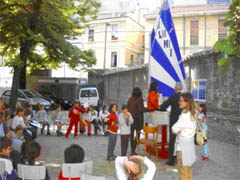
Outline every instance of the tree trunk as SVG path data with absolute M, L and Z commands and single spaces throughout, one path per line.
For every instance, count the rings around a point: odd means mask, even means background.
M 24 65 L 21 69 L 20 75 L 20 79 L 19 88 L 22 89 L 26 89 L 26 65 Z
M 10 107 L 13 113 L 15 110 L 15 104 L 17 100 L 18 93 L 19 83 L 21 68 L 22 67 L 16 66 L 14 68 L 14 72 L 12 84 L 12 88 L 10 100 Z
M 26 66 L 27 58 L 29 54 L 29 51 L 32 45 L 32 40 L 27 40 L 29 41 L 25 41 L 25 43 L 21 43 L 20 54 L 20 58 L 22 62 L 22 64 L 14 67 L 14 73 L 12 85 L 12 88 L 10 100 L 10 107 L 12 111 L 15 111 L 15 104 L 17 100 L 17 96 L 21 78 L 21 74 L 25 74 L 23 78 L 23 80 L 24 84 L 21 83 L 21 85 L 25 85 L 26 86 Z M 24 87 L 23 87 L 24 89 L 26 88 Z M 23 70 L 24 68 L 25 70 Z

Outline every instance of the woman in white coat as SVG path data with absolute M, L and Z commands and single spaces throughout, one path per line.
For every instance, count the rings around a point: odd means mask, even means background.
M 179 106 L 183 111 L 178 120 L 173 126 L 172 129 L 172 133 L 176 134 L 177 136 L 175 146 L 175 150 L 177 154 L 177 159 L 178 175 L 180 180 L 191 180 L 192 178 L 192 166 L 196 159 L 195 147 L 194 142 L 194 137 L 196 130 L 196 115 L 195 104 L 191 93 L 182 93 L 180 97 Z

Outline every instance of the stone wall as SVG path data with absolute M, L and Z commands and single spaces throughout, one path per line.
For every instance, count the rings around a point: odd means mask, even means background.
M 193 79 L 207 79 L 207 89 L 206 96 L 207 94 L 206 101 L 208 111 L 220 114 L 235 116 L 239 119 L 240 111 L 240 78 L 239 80 L 240 74 L 240 60 L 233 60 L 229 68 L 229 71 L 220 73 L 219 77 L 217 74 L 218 70 L 221 68 L 217 63 L 222 56 L 221 54 L 217 54 L 212 51 L 205 51 L 203 52 L 194 54 L 186 59 L 184 63 L 184 67 L 190 71 L 188 72 L 184 72 L 188 75 L 187 80 L 188 89 L 190 89 L 191 81 Z
M 138 87 L 142 90 L 143 94 L 144 99 L 145 98 L 147 97 L 148 85 L 148 67 L 146 66 L 139 66 L 139 67 L 123 69 L 112 72 L 107 72 L 103 74 L 104 90 L 104 98 L 103 100 L 105 104 L 117 103 L 120 107 L 122 104 L 126 104 L 128 99 L 131 95 L 132 90 L 134 87 Z

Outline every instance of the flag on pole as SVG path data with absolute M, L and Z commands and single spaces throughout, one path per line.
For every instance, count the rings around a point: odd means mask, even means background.
M 182 60 L 178 43 L 174 26 L 169 6 L 166 0 L 162 5 L 159 15 L 152 31 L 151 38 L 151 55 L 149 64 L 150 82 L 154 81 L 158 83 L 159 87 L 159 92 L 163 97 L 167 97 L 174 94 L 174 89 L 176 82 L 181 82 L 183 86 L 183 90 L 186 91 L 185 76 Z

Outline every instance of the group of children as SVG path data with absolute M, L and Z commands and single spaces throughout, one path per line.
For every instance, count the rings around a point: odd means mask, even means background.
M 122 110 L 120 114 L 117 113 L 117 105 L 112 103 L 109 107 L 109 111 L 105 105 L 99 113 L 91 106 L 85 109 L 80 107 L 80 102 L 76 101 L 73 107 L 69 111 L 68 117 L 70 122 L 69 127 L 64 137 L 68 137 L 74 125 L 75 127 L 74 137 L 77 136 L 78 130 L 78 126 L 80 123 L 80 132 L 83 133 L 84 131 L 84 126 L 88 126 L 88 135 L 91 136 L 91 124 L 95 125 L 94 126 L 94 132 L 96 136 L 100 129 L 100 125 L 102 125 L 103 132 L 108 132 L 108 141 L 107 160 L 111 161 L 116 159 L 116 156 L 114 155 L 114 151 L 117 140 L 117 136 L 118 130 L 120 130 L 121 144 L 121 156 L 124 157 L 127 155 L 128 146 L 130 137 L 130 133 L 131 125 L 134 121 L 131 114 L 130 112 L 129 114 L 127 105 L 122 105 Z M 0 99 L 0 104 L 1 112 L 6 112 L 1 114 L 0 132 L 0 136 L 5 136 L 11 139 L 13 150 L 19 152 L 20 148 L 24 141 L 23 137 L 24 133 L 28 135 L 27 129 L 29 129 L 29 124 L 33 118 L 42 124 L 41 134 L 43 134 L 46 126 L 47 128 L 47 135 L 51 135 L 49 128 L 49 123 L 47 119 L 47 113 L 44 108 L 44 105 L 40 105 L 40 108 L 34 117 L 31 105 L 29 105 L 24 109 L 19 106 L 19 103 L 16 103 L 16 111 L 12 123 L 8 122 L 10 115 L 7 110 L 5 110 Z M 63 115 L 61 111 L 61 107 L 62 106 L 58 105 L 53 113 L 51 117 L 54 122 L 57 126 L 57 130 L 56 132 L 58 136 L 62 136 L 63 134 L 61 130 L 63 125 Z M 207 132 L 206 115 L 206 106 L 202 103 L 198 108 L 199 112 L 198 116 L 198 120 L 201 124 L 202 130 Z M 118 165 L 125 166 L 125 169 L 128 169 L 129 164 L 131 164 L 131 160 L 122 158 L 115 161 L 117 167 Z M 203 147 L 203 153 L 202 160 L 208 160 L 208 148 L 207 142 Z M 70 147 L 69 146 L 70 150 L 66 150 L 65 156 L 69 156 L 67 152 L 71 152 L 75 149 L 74 151 L 83 151 L 76 145 L 74 145 Z M 140 160 L 148 162 L 148 158 L 135 157 L 135 161 Z M 84 153 L 82 153 L 83 158 L 75 163 L 81 163 L 84 157 Z M 9 123 L 12 131 L 7 131 Z M 63 179 L 61 172 L 59 173 L 59 179 Z M 35 143 L 35 149 L 41 149 Z M 31 158 L 37 160 L 38 160 L 37 153 L 36 154 L 36 158 Z M 69 162 L 65 157 L 65 162 L 71 163 Z M 74 164 L 74 158 L 70 158 Z M 21 143 L 17 143 L 19 139 Z M 15 159 L 17 159 L 15 152 Z

